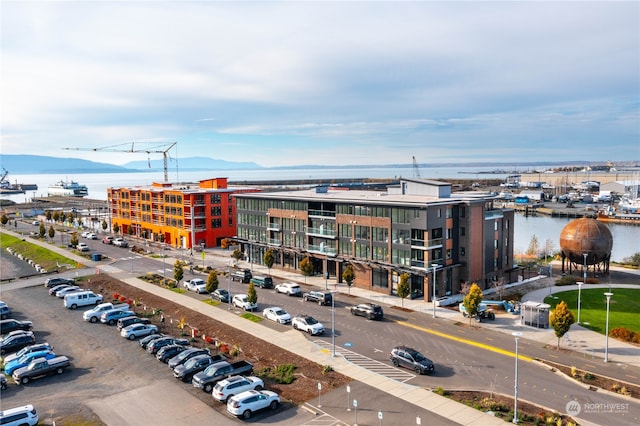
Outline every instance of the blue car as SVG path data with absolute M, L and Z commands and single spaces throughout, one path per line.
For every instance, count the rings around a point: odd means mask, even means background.
M 28 366 L 34 359 L 40 358 L 51 359 L 56 357 L 55 353 L 51 351 L 41 351 L 37 352 L 32 352 L 12 361 L 8 362 L 4 367 L 5 374 L 10 375 L 16 370 L 20 368 Z

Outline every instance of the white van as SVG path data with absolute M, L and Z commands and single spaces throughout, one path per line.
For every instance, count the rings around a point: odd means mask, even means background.
M 94 305 L 103 302 L 103 296 L 99 294 L 96 294 L 91 291 L 79 291 L 81 292 L 70 293 L 64 296 L 64 307 L 71 309 L 75 309 L 79 306 Z

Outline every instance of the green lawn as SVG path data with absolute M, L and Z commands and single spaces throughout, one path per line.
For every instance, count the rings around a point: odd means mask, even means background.
M 613 288 L 610 304 L 609 319 L 609 330 L 619 327 L 623 327 L 636 332 L 640 332 L 640 289 Z M 581 293 L 581 301 L 580 318 L 582 325 L 601 334 L 605 334 L 606 312 L 606 298 L 603 294 L 609 290 L 604 288 L 598 289 L 583 289 Z M 556 304 L 563 300 L 574 314 L 576 321 L 578 312 L 577 308 L 578 290 L 573 290 L 554 294 L 545 298 L 544 302 L 551 305 L 551 310 L 555 309 Z
M 73 267 L 76 267 L 76 262 L 66 257 L 35 244 L 33 244 L 28 241 L 28 237 L 22 239 L 0 232 L 0 248 L 5 251 L 7 247 L 12 247 L 17 253 L 21 253 L 27 258 L 32 260 L 36 263 L 40 265 L 48 271 L 55 271 L 58 265 L 69 265 Z M 10 255 L 7 253 L 3 252 L 3 255 Z

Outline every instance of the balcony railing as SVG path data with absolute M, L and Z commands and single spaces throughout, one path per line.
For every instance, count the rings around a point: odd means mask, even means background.
M 281 240 L 279 239 L 274 238 L 270 238 L 267 240 L 267 244 L 270 245 L 280 246 L 281 244 Z
M 321 228 L 307 228 L 306 232 L 307 234 L 308 235 L 325 237 L 334 238 L 336 237 L 336 233 L 335 229 Z
M 278 223 L 269 223 L 267 226 L 267 230 L 274 231 L 280 231 L 281 229 L 280 224 Z
M 313 252 L 324 254 L 332 255 L 336 255 L 336 249 L 332 247 L 329 247 L 321 245 L 309 245 L 308 247 L 308 251 Z
M 312 217 L 334 218 L 335 220 L 336 213 L 335 211 L 323 210 L 309 210 L 309 216 Z

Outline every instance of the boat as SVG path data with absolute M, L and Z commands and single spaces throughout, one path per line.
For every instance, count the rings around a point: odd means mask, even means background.
M 625 211 L 621 211 L 620 208 L 616 209 L 609 204 L 602 209 L 598 213 L 596 219 L 603 222 L 617 223 L 622 224 L 627 224 L 640 225 L 640 213 L 630 213 Z
M 65 181 L 61 180 L 53 184 L 48 186 L 48 196 L 82 197 L 88 196 L 88 191 L 87 187 L 76 182 L 71 180 Z
M 7 178 L 9 172 L 3 167 L 3 172 L 0 176 L 0 194 L 17 194 L 24 193 L 29 190 L 37 190 L 37 184 L 20 184 L 16 182 L 15 184 L 11 184 Z

